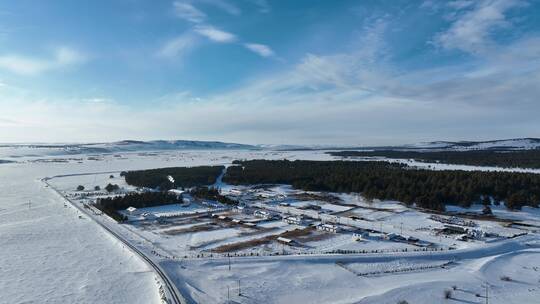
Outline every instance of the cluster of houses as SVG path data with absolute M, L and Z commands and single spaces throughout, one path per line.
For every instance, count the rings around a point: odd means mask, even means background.
M 456 235 L 456 240 L 466 241 L 471 240 L 478 240 L 483 238 L 487 236 L 486 233 L 479 229 L 469 227 L 465 227 L 456 225 L 445 224 L 443 228 L 439 229 L 438 234 L 443 234 Z
M 264 189 L 248 189 L 244 190 L 236 188 L 225 190 L 224 194 L 229 195 L 227 196 L 232 196 L 241 201 L 255 201 L 263 199 L 264 200 L 282 200 L 286 198 L 286 195 L 268 190 Z
M 289 224 L 300 225 L 305 225 L 305 220 L 300 216 L 284 216 L 282 220 L 287 223 Z
M 79 199 L 90 197 L 101 196 L 105 196 L 109 195 L 109 193 L 105 191 L 86 191 L 84 192 L 80 192 L 70 193 L 66 194 L 66 196 L 74 198 Z
M 257 226 L 257 224 L 252 222 L 242 221 L 244 220 L 232 218 L 224 215 L 221 215 L 217 213 L 212 213 L 211 216 L 212 218 L 216 218 L 223 221 L 229 221 L 237 224 L 246 226 L 247 227 L 253 227 Z
M 457 225 L 469 227 L 476 227 L 477 225 L 474 221 L 470 220 L 466 220 L 462 218 L 456 217 L 457 216 L 446 217 L 438 215 L 430 215 L 429 219 L 440 222 L 444 224 Z
M 418 238 L 411 236 L 404 236 L 394 233 L 383 234 L 383 239 L 392 241 L 397 242 L 405 242 L 414 244 L 420 241 Z
M 255 210 L 253 214 L 254 214 L 255 217 L 267 220 L 273 219 L 275 216 L 276 215 L 268 211 L 264 210 Z
M 316 226 L 316 228 L 317 230 L 322 231 L 334 233 L 337 233 L 341 231 L 341 229 L 339 226 L 332 224 L 322 223 Z

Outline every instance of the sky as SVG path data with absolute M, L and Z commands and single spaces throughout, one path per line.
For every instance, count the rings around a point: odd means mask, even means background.
M 143 140 L 164 139 L 214 140 L 254 144 L 308 144 L 389 145 L 441 140 L 481 140 L 540 136 L 540 0 L 404 0 L 370 1 L 351 0 L 95 0 L 91 1 L 55 0 L 0 0 L 0 142 L 95 142 L 134 139 Z

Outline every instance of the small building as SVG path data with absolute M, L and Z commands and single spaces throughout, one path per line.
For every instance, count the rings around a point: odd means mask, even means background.
M 203 204 L 201 205 L 212 208 L 217 208 L 221 206 L 217 203 L 209 201 L 204 201 L 200 203 Z
M 137 210 L 137 208 L 131 206 L 127 208 L 126 211 L 131 215 L 133 215 Z
M 466 234 L 461 234 L 463 235 L 459 235 L 455 237 L 456 240 L 463 241 L 467 241 L 469 240 L 469 236 Z
M 148 220 L 153 220 L 157 218 L 155 214 L 146 212 L 142 214 L 142 217 Z
M 383 239 L 388 240 L 392 240 L 396 238 L 397 234 L 393 233 L 386 233 L 383 235 Z
M 309 209 L 318 211 L 322 210 L 322 207 L 318 205 L 312 204 L 310 204 L 306 206 L 305 205 L 304 209 Z
M 387 240 L 395 241 L 398 242 L 404 241 L 408 240 L 404 237 L 398 234 L 394 233 L 387 233 L 389 234 L 385 234 L 383 238 Z
M 442 232 L 449 234 L 463 234 L 467 233 L 467 229 L 466 229 L 461 226 L 445 224 Z
M 469 238 L 477 240 L 481 239 L 485 237 L 485 233 L 482 230 L 478 229 L 467 229 L 467 234 Z
M 268 211 L 260 210 L 256 210 L 254 213 L 255 216 L 260 218 L 267 219 L 271 219 L 273 216 Z
M 282 237 L 278 237 L 277 240 L 279 242 L 283 244 L 290 245 L 294 244 L 294 240 Z
M 275 194 L 271 192 L 262 191 L 256 194 L 258 195 L 258 196 L 262 198 L 270 198 L 275 196 Z
M 230 191 L 229 189 L 229 194 L 232 195 L 238 196 L 242 194 L 242 191 L 241 191 L 237 189 L 231 189 Z
M 364 240 L 369 238 L 369 232 L 365 231 L 356 231 L 358 232 L 353 232 L 353 239 L 357 241 Z
M 408 236 L 407 238 L 406 236 L 406 240 L 411 243 L 415 243 L 421 241 L 417 238 L 412 236 Z
M 190 206 L 191 202 L 191 200 L 189 198 L 185 197 L 183 199 L 182 197 L 182 202 L 181 206 L 183 207 L 187 207 Z
M 341 231 L 340 227 L 336 226 L 338 225 L 326 224 L 320 224 L 316 226 L 316 228 L 317 230 L 329 232 L 333 233 L 337 233 L 337 232 Z
M 300 216 L 288 216 L 290 217 L 285 217 L 284 216 L 283 221 L 289 224 L 299 225 L 303 225 L 304 223 L 304 221 L 302 217 Z

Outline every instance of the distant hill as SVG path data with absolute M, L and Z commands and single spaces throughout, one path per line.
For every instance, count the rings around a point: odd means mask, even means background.
M 430 151 L 462 151 L 485 150 L 523 150 L 540 149 L 540 138 L 517 138 L 515 139 L 510 139 L 483 141 L 441 141 L 425 142 L 414 144 L 398 146 L 372 146 L 350 145 L 263 145 L 258 145 L 261 149 L 290 151 L 297 150 L 368 150 L 373 151 L 390 150 L 421 151 L 425 150 Z
M 161 151 L 168 150 L 222 150 L 261 149 L 255 146 L 242 144 L 213 141 L 167 140 L 140 141 L 132 140 L 123 140 L 123 141 L 104 143 L 51 144 L 6 144 L 0 145 L 0 148 L 9 149 L 8 155 L 29 156 L 62 155 L 93 154 L 129 152 Z
M 27 156 L 66 155 L 132 152 L 142 152 L 174 150 L 279 150 L 283 151 L 306 150 L 358 150 L 379 151 L 383 150 L 406 151 L 464 151 L 487 150 L 525 150 L 540 149 L 540 138 L 519 138 L 513 139 L 482 141 L 438 141 L 399 146 L 366 146 L 342 145 L 338 146 L 324 145 L 252 145 L 214 141 L 172 140 L 155 140 L 149 141 L 127 140 L 113 142 L 91 143 L 59 144 L 48 144 L 44 143 L 34 144 L 0 144 L 0 157 L 9 158 Z
M 256 146 L 234 143 L 230 143 L 215 141 L 200 141 L 178 140 L 165 140 L 143 141 L 125 140 L 119 142 L 91 144 L 83 145 L 87 148 L 105 149 L 113 152 L 118 151 L 136 151 L 159 150 L 178 150 L 201 149 L 258 149 Z
M 456 142 L 448 141 L 437 141 L 403 146 L 400 148 L 411 149 L 425 149 L 448 150 L 460 151 L 481 150 L 521 150 L 540 149 L 540 138 L 518 138 L 516 139 L 493 140 L 487 141 L 460 141 Z

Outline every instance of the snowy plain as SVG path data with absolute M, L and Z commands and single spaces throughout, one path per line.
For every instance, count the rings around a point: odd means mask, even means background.
M 73 179 L 66 177 L 60 185 L 67 191 L 79 184 L 104 186 L 107 182 L 122 183 L 117 176 L 119 171 L 174 166 L 189 166 L 231 163 L 234 159 L 297 159 L 328 160 L 335 159 L 321 151 L 171 151 L 156 153 L 129 153 L 98 155 L 83 155 L 59 161 L 59 156 L 28 155 L 15 157 L 7 151 L 0 158 L 18 161 L 0 165 L 0 189 L 2 193 L 0 204 L 0 303 L 159 303 L 159 298 L 154 273 L 136 256 L 123 248 L 122 244 L 86 218 L 80 218 L 76 210 L 64 206 L 63 199 L 44 186 L 38 179 L 49 176 L 102 172 Z M 298 303 L 396 303 L 402 299 L 412 303 L 444 303 L 443 292 L 456 284 L 455 299 L 447 303 L 484 303 L 482 284 L 488 284 L 490 303 L 536 303 L 540 295 L 540 238 L 534 233 L 526 236 L 486 245 L 468 247 L 449 252 L 352 255 L 328 255 L 232 258 L 230 271 L 229 260 L 224 258 L 175 260 L 159 259 L 188 301 L 195 303 Z M 403 268 L 429 265 L 452 262 L 451 266 L 368 276 L 357 274 L 366 269 Z M 390 220 L 391 226 L 406 220 L 412 230 L 418 215 L 411 212 L 397 215 L 395 221 Z M 515 213 L 510 215 L 536 220 L 537 210 L 524 210 L 523 214 Z M 364 211 L 361 216 L 386 217 L 383 211 Z M 378 207 L 395 207 L 395 203 L 387 202 Z M 511 281 L 500 280 L 503 275 L 510 276 Z M 458 166 L 445 169 L 463 169 Z M 111 181 L 109 174 L 116 175 Z M 494 210 L 502 214 L 505 210 Z

